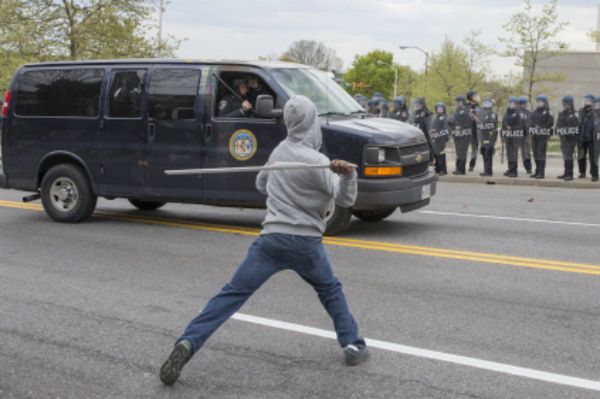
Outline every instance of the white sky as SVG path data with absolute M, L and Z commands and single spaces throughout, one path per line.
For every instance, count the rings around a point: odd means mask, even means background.
M 481 40 L 500 49 L 498 38 L 504 34 L 502 26 L 521 4 L 521 0 L 481 0 L 477 1 L 457 0 L 449 1 L 429 0 L 219 0 L 169 0 L 164 18 L 164 33 L 187 38 L 176 55 L 183 58 L 254 59 L 259 56 L 280 55 L 294 40 L 305 39 L 318 40 L 335 49 L 344 62 L 344 69 L 349 67 L 356 54 L 363 54 L 374 49 L 383 49 L 394 53 L 395 61 L 422 70 L 425 56 L 416 50 L 398 50 L 399 45 L 418 46 L 428 51 L 435 51 L 446 35 L 459 43 L 470 30 L 482 30 Z M 598 0 L 559 0 L 560 20 L 570 23 L 560 39 L 569 44 L 571 50 L 595 50 L 586 33 L 596 27 Z M 505 74 L 514 68 L 511 60 L 493 56 L 492 67 L 495 74 Z M 532 0 L 539 8 L 546 1 Z

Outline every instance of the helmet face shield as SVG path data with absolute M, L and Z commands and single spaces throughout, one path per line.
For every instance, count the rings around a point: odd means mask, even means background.
M 442 105 L 437 105 L 435 109 L 436 111 L 436 113 L 441 114 L 445 112 L 445 107 Z
M 600 110 L 600 101 L 594 101 L 593 104 L 593 108 L 596 110 Z
M 538 108 L 542 108 L 546 106 L 546 102 L 542 100 L 538 100 L 537 102 L 537 106 Z

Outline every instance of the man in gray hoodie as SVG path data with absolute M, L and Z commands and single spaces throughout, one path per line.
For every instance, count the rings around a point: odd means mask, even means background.
M 183 367 L 213 333 L 242 306 L 249 297 L 276 272 L 292 269 L 315 289 L 321 302 L 333 321 L 339 343 L 343 349 L 346 365 L 358 365 L 368 359 L 368 353 L 364 339 L 359 334 L 357 325 L 350 311 L 340 283 L 334 275 L 322 242 L 322 236 L 326 228 L 325 211 L 332 200 L 342 207 L 353 206 L 357 193 L 356 171 L 348 162 L 337 160 L 331 161 L 318 151 L 323 140 L 316 108 L 308 98 L 294 95 L 284 106 L 284 119 L 289 135 L 273 151 L 267 164 L 287 162 L 300 162 L 310 164 L 329 165 L 329 169 L 285 170 L 260 172 L 256 180 L 256 188 L 267 196 L 267 212 L 259 238 L 251 245 L 246 257 L 230 281 L 189 324 L 160 370 L 160 380 L 167 385 L 175 384 Z

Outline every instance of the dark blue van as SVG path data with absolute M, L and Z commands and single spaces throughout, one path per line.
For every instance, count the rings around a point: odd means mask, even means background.
M 34 192 L 29 200 L 40 197 L 48 216 L 59 222 L 80 222 L 94 211 L 97 198 L 126 198 L 140 210 L 154 210 L 168 202 L 189 203 L 236 207 L 265 207 L 265 198 L 254 187 L 255 173 L 194 176 L 166 176 L 164 170 L 211 167 L 263 165 L 272 150 L 287 135 L 281 117 L 281 110 L 289 96 L 295 93 L 309 97 L 320 111 L 324 142 L 322 151 L 331 158 L 343 159 L 359 165 L 359 196 L 353 209 L 338 208 L 333 204 L 327 212 L 329 234 L 338 233 L 346 227 L 352 215 L 367 221 L 383 220 L 399 207 L 403 213 L 427 205 L 436 188 L 436 176 L 429 166 L 429 151 L 425 135 L 415 127 L 394 120 L 374 118 L 325 73 L 306 66 L 277 62 L 153 60 L 134 60 L 60 62 L 25 65 L 17 71 L 6 94 L 2 110 L 0 174 L 0 187 Z M 224 99 L 241 79 L 258 87 L 253 110 L 246 115 L 218 115 Z

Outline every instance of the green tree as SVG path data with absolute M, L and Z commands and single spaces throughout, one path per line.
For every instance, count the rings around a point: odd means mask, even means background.
M 398 69 L 398 82 L 397 93 L 411 97 L 412 93 L 412 88 L 416 79 L 416 74 L 412 69 L 407 66 L 398 65 L 393 62 L 393 53 L 382 50 L 375 50 L 363 55 L 357 55 L 354 60 L 352 66 L 344 75 L 344 79 L 350 93 L 353 94 L 360 93 L 369 97 L 376 92 L 382 93 L 387 98 L 393 97 L 395 75 L 394 68 Z M 365 87 L 361 87 L 361 83 L 364 83 Z
M 557 36 L 569 24 L 558 21 L 557 0 L 551 0 L 543 6 L 540 14 L 534 13 L 531 0 L 524 0 L 523 9 L 515 13 L 503 27 L 510 36 L 498 39 L 506 46 L 500 55 L 516 58 L 516 65 L 522 67 L 524 72 L 523 79 L 523 84 L 530 102 L 535 93 L 536 85 L 546 81 L 558 81 L 565 78 L 560 74 L 539 72 L 539 63 L 556 55 L 567 48 L 567 44 L 557 40 Z
M 440 50 L 431 54 L 429 58 L 428 73 L 420 75 L 415 88 L 417 94 L 426 98 L 429 104 L 439 101 L 443 101 L 447 104 L 452 104 L 456 96 L 460 94 L 464 94 L 469 88 L 469 83 L 467 79 L 467 72 L 469 69 L 469 58 L 467 52 L 452 41 L 446 38 L 442 44 Z
M 160 40 L 154 35 L 147 34 L 156 30 L 156 24 L 151 21 L 157 7 L 155 1 L 137 0 L 1 0 L 0 5 L 0 85 L 5 85 L 17 65 L 27 62 L 68 59 L 84 59 L 167 56 L 172 55 L 181 42 L 171 37 Z
M 489 57 L 495 53 L 492 47 L 485 44 L 478 39 L 481 34 L 481 31 L 475 30 L 471 30 L 463 41 L 468 59 L 468 67 L 466 71 L 466 82 L 469 90 L 480 90 L 485 83 L 486 79 L 490 72 Z

